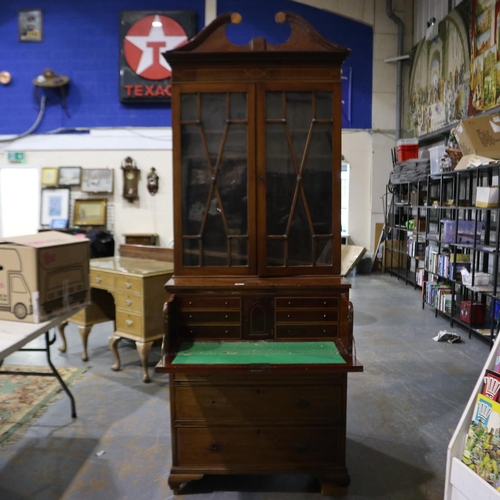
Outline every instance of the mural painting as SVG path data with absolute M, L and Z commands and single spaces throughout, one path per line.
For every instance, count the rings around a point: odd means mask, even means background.
M 416 137 L 424 135 L 443 128 L 467 116 L 470 98 L 470 62 L 469 31 L 471 12 L 471 0 L 465 0 L 444 19 L 440 22 L 438 36 L 431 40 L 423 39 L 413 50 L 410 77 L 409 100 L 409 129 L 413 131 Z
M 471 40 L 471 94 L 469 111 L 471 115 L 500 105 L 500 20 L 500 0 L 473 0 L 472 7 Z

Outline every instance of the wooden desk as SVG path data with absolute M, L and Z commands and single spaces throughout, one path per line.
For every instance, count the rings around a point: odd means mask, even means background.
M 120 361 L 117 345 L 120 339 L 124 338 L 135 341 L 143 367 L 143 382 L 150 382 L 147 367 L 148 357 L 153 341 L 164 336 L 162 312 L 167 298 L 164 286 L 173 273 L 173 263 L 129 257 L 106 257 L 90 260 L 90 282 L 92 289 L 90 306 L 72 317 L 67 321 L 77 324 L 83 345 L 82 360 L 88 360 L 87 347 L 88 337 L 93 325 L 106 321 L 115 320 L 115 331 L 108 341 L 117 362 L 111 368 L 116 371 L 120 369 Z M 63 340 L 63 353 L 66 345 L 64 333 L 67 322 L 60 325 L 59 331 Z
M 5 370 L 0 371 L 0 374 L 29 375 L 53 376 L 57 378 L 63 389 L 71 400 L 71 416 L 76 419 L 76 411 L 74 398 L 63 380 L 52 363 L 50 355 L 50 346 L 55 342 L 55 335 L 51 340 L 49 336 L 49 330 L 69 318 L 70 313 L 65 313 L 49 321 L 36 324 L 11 321 L 0 321 L 0 367 L 4 358 L 13 353 L 20 350 L 33 351 L 45 351 L 47 354 L 47 361 L 51 369 L 52 373 L 43 372 L 29 372 L 17 371 L 13 372 Z M 24 346 L 44 333 L 45 335 L 45 348 L 24 348 Z

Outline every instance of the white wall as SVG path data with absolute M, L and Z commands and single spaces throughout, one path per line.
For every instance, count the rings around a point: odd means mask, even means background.
M 123 233 L 157 233 L 160 238 L 160 245 L 167 246 L 173 239 L 172 170 L 171 134 L 169 129 L 115 129 L 111 130 L 95 130 L 89 135 L 35 135 L 22 139 L 0 149 L 0 168 L 15 165 L 8 162 L 7 155 L 8 150 L 24 151 L 27 163 L 31 166 L 43 167 L 78 166 L 85 168 L 114 168 L 114 194 L 109 197 L 110 211 L 110 227 L 113 231 L 117 245 L 124 242 L 122 237 Z M 141 178 L 139 184 L 139 199 L 131 203 L 122 197 L 123 181 L 121 166 L 126 156 L 132 156 L 141 172 Z M 147 175 L 153 165 L 160 179 L 158 193 L 152 197 L 147 190 L 146 183 Z M 106 196 L 81 193 L 82 197 L 102 198 Z M 73 188 L 74 192 L 78 197 L 77 188 Z M 14 188 L 22 190 L 22 185 Z

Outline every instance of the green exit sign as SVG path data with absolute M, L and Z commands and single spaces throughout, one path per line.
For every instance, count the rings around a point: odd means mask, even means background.
M 25 161 L 25 159 L 24 152 L 8 152 L 8 160 L 13 163 L 24 163 Z

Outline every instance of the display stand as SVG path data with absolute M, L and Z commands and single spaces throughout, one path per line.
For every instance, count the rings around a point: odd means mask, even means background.
M 445 495 L 445 500 L 485 500 L 500 499 L 500 492 L 496 490 L 477 474 L 465 465 L 462 461 L 462 456 L 467 436 L 476 404 L 477 395 L 480 393 L 482 387 L 484 374 L 486 369 L 493 369 L 495 361 L 500 345 L 500 335 L 496 340 L 476 384 L 463 414 L 448 446 L 446 472 Z

